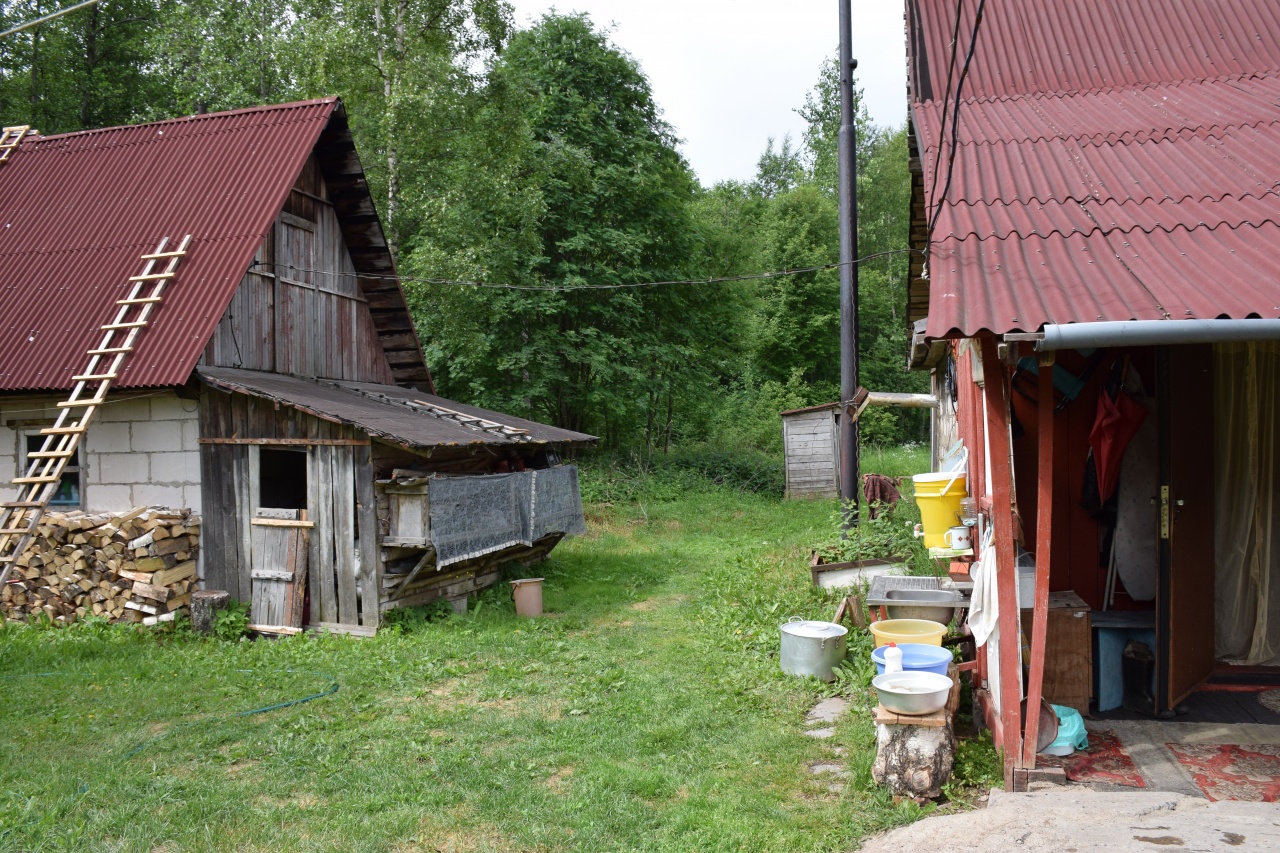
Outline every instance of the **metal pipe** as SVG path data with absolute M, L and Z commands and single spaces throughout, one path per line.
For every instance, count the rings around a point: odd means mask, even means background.
M 17 26 L 0 33 L 0 38 L 25 30 L 45 22 L 50 21 L 69 13 L 88 6 L 96 4 L 100 0 L 84 0 L 84 1 Z
M 838 173 L 840 277 L 840 400 L 854 400 L 858 386 L 858 267 L 854 261 L 857 256 L 856 123 L 853 96 L 853 73 L 857 63 L 852 57 L 852 23 L 851 0 L 839 0 L 839 48 L 838 55 L 841 109 L 841 125 L 838 137 Z M 840 457 L 839 490 L 843 501 L 842 530 L 847 531 L 858 524 L 859 488 L 859 446 L 857 421 L 849 406 L 844 406 L 840 413 Z
M 1037 351 L 1132 346 L 1169 345 L 1241 341 L 1280 340 L 1280 319 L 1191 319 L 1176 320 L 1111 321 L 1044 326 L 1044 338 L 1036 344 Z

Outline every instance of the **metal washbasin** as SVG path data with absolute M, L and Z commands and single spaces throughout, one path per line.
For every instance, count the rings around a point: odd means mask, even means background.
M 956 608 L 963 600 L 961 594 L 955 590 L 902 588 L 886 590 L 884 594 L 888 616 L 892 619 L 921 619 L 933 621 L 945 625 L 949 624 L 954 617 Z

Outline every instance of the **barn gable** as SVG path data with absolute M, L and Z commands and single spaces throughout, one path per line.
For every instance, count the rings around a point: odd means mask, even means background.
M 218 331 L 234 301 L 248 299 L 242 285 L 282 234 L 282 222 L 309 205 L 333 211 L 308 222 L 340 233 L 345 246 L 333 255 L 351 299 L 363 301 L 392 380 L 401 384 L 429 384 L 430 379 L 359 162 L 340 100 L 324 99 L 47 137 L 29 137 L 4 165 L 0 189 L 0 292 L 7 309 L 0 327 L 0 392 L 64 389 L 135 270 L 138 258 L 164 236 L 193 235 L 180 279 L 116 383 L 117 389 L 183 386 L 202 357 L 218 362 L 226 331 Z M 316 299 L 317 322 L 350 319 L 354 335 L 369 338 L 354 307 L 336 308 L 329 296 Z M 285 368 L 306 374 L 330 372 L 310 351 L 285 352 L 269 369 Z

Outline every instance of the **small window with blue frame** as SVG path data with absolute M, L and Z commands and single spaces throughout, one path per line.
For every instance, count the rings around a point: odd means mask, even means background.
M 50 507 L 60 507 L 79 508 L 81 504 L 80 471 L 79 454 L 78 448 L 68 460 L 56 492 L 49 502 Z M 25 434 L 25 450 L 23 464 L 24 470 L 29 468 L 29 460 L 25 455 L 41 450 L 46 437 L 36 432 Z

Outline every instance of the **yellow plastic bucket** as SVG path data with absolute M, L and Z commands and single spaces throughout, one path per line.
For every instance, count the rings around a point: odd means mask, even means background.
M 961 500 L 967 496 L 966 475 L 949 472 L 932 472 L 913 476 L 915 500 L 920 510 L 924 536 L 924 543 L 927 548 L 946 547 L 945 535 L 950 528 L 958 524 L 957 514 L 961 509 Z
M 909 619 L 891 619 L 872 622 L 869 629 L 875 640 L 874 647 L 879 648 L 890 642 L 900 644 L 910 643 L 940 646 L 947 629 L 944 625 L 929 620 Z

